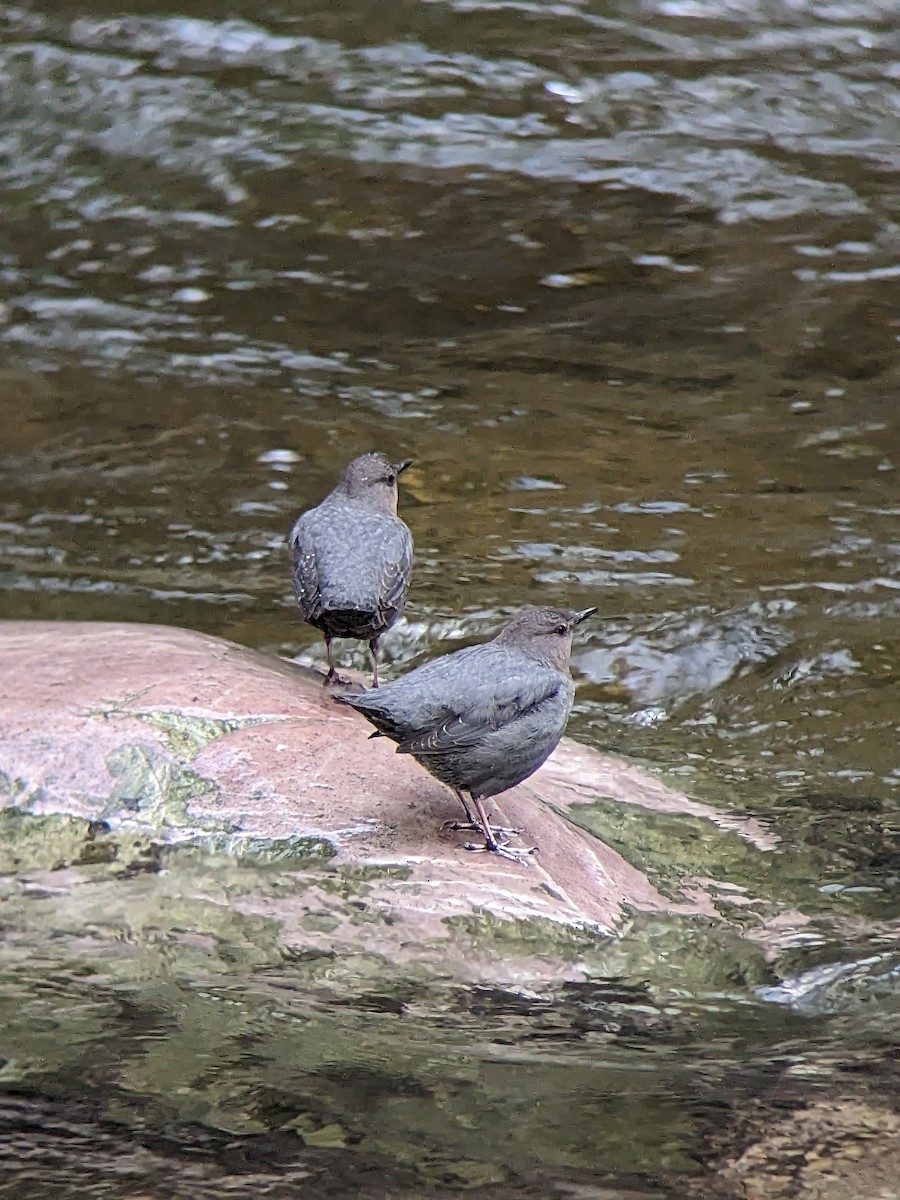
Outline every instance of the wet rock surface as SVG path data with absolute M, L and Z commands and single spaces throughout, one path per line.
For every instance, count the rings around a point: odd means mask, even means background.
M 888 1200 L 897 1195 L 900 1176 L 900 1115 L 879 1096 L 866 1095 L 865 1088 L 847 1087 L 832 1079 L 815 1098 L 809 1098 L 805 1085 L 782 1086 L 776 1094 L 753 1102 L 724 1133 L 720 1131 L 716 1138 L 723 1155 L 717 1164 L 723 1195 L 744 1200 L 842 1200 L 849 1198 L 879 1197 Z
M 78 906 L 91 872 L 102 874 L 113 898 L 116 880 L 144 873 L 157 876 L 157 900 L 182 886 L 210 862 L 242 877 L 244 886 L 222 901 L 232 913 L 277 924 L 279 947 L 292 954 L 384 955 L 415 974 L 427 963 L 441 974 L 477 982 L 579 979 L 606 960 L 610 935 L 656 922 L 678 940 L 672 920 L 684 923 L 683 943 L 721 939 L 732 959 L 735 933 L 728 931 L 714 900 L 722 899 L 712 880 L 686 877 L 664 892 L 623 856 L 577 823 L 580 808 L 595 800 L 693 819 L 759 855 L 771 852 L 777 841 L 756 823 L 697 803 L 625 763 L 566 740 L 533 779 L 503 795 L 492 805 L 504 825 L 525 829 L 540 848 L 532 863 L 516 864 L 465 851 L 466 836 L 445 826 L 459 816 L 453 795 L 386 740 L 369 740 L 367 723 L 333 703 L 317 672 L 206 635 L 155 626 L 8 622 L 0 626 L 0 762 L 5 842 L 0 861 L 31 889 L 44 887 Z M 251 887 L 254 872 L 285 874 L 282 888 Z M 749 961 L 760 954 L 748 943 L 738 956 Z M 165 882 L 178 870 L 179 886 Z

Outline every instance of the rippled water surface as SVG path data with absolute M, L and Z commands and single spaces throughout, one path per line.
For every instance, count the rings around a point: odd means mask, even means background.
M 784 845 L 773 889 L 786 905 L 786 939 L 804 945 L 787 912 L 799 876 L 829 931 L 768 1002 L 825 994 L 895 936 L 900 865 L 898 794 L 900 547 L 898 465 L 900 30 L 895 2 L 500 2 L 185 4 L 34 3 L 0 7 L 0 617 L 124 619 L 185 624 L 279 653 L 322 652 L 292 607 L 283 545 L 295 514 L 325 493 L 348 458 L 373 446 L 416 463 L 403 477 L 401 504 L 418 546 L 409 611 L 384 644 L 394 671 L 451 638 L 486 635 L 520 602 L 599 604 L 601 617 L 580 636 L 575 736 L 675 775 L 686 791 L 767 819 Z M 677 1174 L 683 1159 L 649 1156 Z

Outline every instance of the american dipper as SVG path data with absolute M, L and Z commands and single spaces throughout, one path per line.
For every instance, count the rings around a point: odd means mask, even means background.
M 496 836 L 518 831 L 493 830 L 483 801 L 525 780 L 549 757 L 563 734 L 575 695 L 569 665 L 574 627 L 598 610 L 593 607 L 580 612 L 546 607 L 526 607 L 493 640 L 432 660 L 374 691 L 335 696 L 335 700 L 359 711 L 377 728 L 372 737 L 384 735 L 398 743 L 398 753 L 409 753 L 436 778 L 451 786 L 466 811 L 467 827 L 482 831 L 485 845 L 469 845 L 469 849 L 493 852 L 517 861 L 535 848 L 514 850 Z M 474 819 L 464 793 L 471 797 L 478 817 Z
M 351 461 L 334 489 L 320 504 L 299 516 L 289 537 L 294 591 L 306 621 L 323 632 L 328 664 L 325 685 L 336 678 L 331 642 L 336 636 L 367 640 L 371 658 L 374 689 L 379 685 L 377 654 L 380 635 L 394 624 L 403 607 L 411 576 L 412 538 L 407 525 L 397 516 L 397 476 L 411 464 L 409 460 L 393 465 L 380 453 L 368 453 Z

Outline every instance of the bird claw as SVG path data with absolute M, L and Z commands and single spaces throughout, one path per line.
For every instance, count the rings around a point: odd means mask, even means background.
M 474 852 L 495 853 L 514 862 L 527 862 L 528 858 L 535 853 L 537 847 L 525 847 L 519 848 L 509 847 L 507 843 L 495 840 L 491 841 L 486 840 L 483 844 L 467 843 L 464 848 L 469 851 Z
M 444 822 L 441 826 L 442 830 L 448 829 L 452 831 L 467 831 L 482 832 L 480 825 L 474 822 L 469 822 L 453 820 L 449 820 Z M 492 824 L 491 828 L 493 832 L 503 838 L 508 838 L 517 836 L 521 833 L 520 829 L 496 826 Z
M 337 671 L 327 672 L 323 679 L 323 687 L 347 687 L 354 686 L 355 681 L 348 677 L 340 674 Z

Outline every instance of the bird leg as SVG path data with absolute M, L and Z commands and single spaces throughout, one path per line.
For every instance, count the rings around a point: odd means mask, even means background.
M 467 827 L 478 828 L 476 821 L 462 791 L 454 788 L 454 793 L 464 808 L 468 824 Z
M 354 682 L 349 678 L 338 673 L 334 661 L 332 646 L 332 636 L 323 634 L 326 650 L 328 670 L 323 679 L 323 686 L 328 687 L 329 685 L 344 686 L 349 686 Z
M 379 685 L 377 654 L 379 640 L 378 636 L 370 639 L 368 643 L 373 674 L 372 687 L 377 689 Z
M 463 822 L 459 820 L 452 820 L 444 822 L 441 829 L 449 829 L 455 831 L 469 830 L 474 831 L 482 831 L 482 826 L 473 814 L 462 791 L 458 789 L 453 789 L 454 793 L 464 808 L 467 820 Z M 494 826 L 493 832 L 503 838 L 517 835 L 520 830 Z
M 328 666 L 328 670 L 323 682 L 323 686 L 327 686 L 337 678 L 337 675 L 334 663 L 332 648 L 332 638 L 325 633 L 324 637 Z
M 507 844 L 497 840 L 496 832 L 492 829 L 482 799 L 472 797 L 478 815 L 479 825 L 485 837 L 485 842 L 483 846 L 467 844 L 466 849 L 478 852 L 492 852 L 516 862 L 526 860 L 528 856 L 534 853 L 536 847 L 520 848 L 509 848 Z

